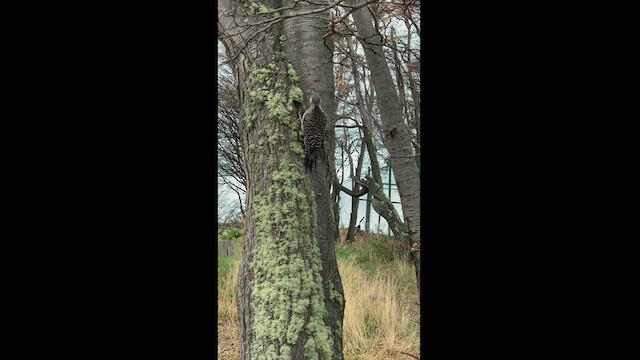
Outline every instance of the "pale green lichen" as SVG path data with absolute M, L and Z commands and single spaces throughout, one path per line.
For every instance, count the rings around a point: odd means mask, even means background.
M 285 95 L 277 92 L 275 93 L 270 93 L 267 97 L 266 103 L 268 111 L 269 118 L 279 120 L 287 125 L 289 122 L 290 112 L 290 108 L 286 104 L 286 100 Z
M 254 318 L 252 360 L 292 359 L 292 347 L 299 341 L 301 334 L 307 334 L 307 341 L 303 344 L 305 356 L 310 359 L 331 360 L 335 326 L 324 322 L 329 317 L 325 307 L 320 250 L 314 236 L 317 227 L 315 197 L 300 169 L 300 158 L 304 153 L 299 138 L 300 120 L 293 114 L 292 101 L 302 102 L 303 94 L 298 85 L 298 76 L 289 62 L 286 69 L 277 66 L 278 60 L 259 67 L 254 64 L 249 74 L 248 96 L 251 101 L 245 106 L 244 123 L 254 124 L 260 119 L 260 129 L 256 129 L 257 144 L 250 144 L 251 160 L 269 173 L 271 183 L 269 187 L 257 191 L 253 198 L 256 243 L 250 267 L 254 275 L 251 291 Z M 271 151 L 262 151 L 266 147 Z
M 253 111 L 251 107 L 245 107 L 243 117 L 244 122 L 246 127 L 250 128 L 257 118 L 257 114 Z
M 302 91 L 299 87 L 295 86 L 292 86 L 289 91 L 289 105 L 291 105 L 294 100 L 300 102 L 304 101 L 303 100 L 303 96 L 304 96 Z
M 291 359 L 292 356 L 290 347 L 286 345 L 283 345 L 280 350 L 280 354 L 282 359 Z
M 299 172 L 287 169 L 275 172 L 272 176 L 274 182 L 281 183 L 283 187 L 271 187 L 268 195 L 256 197 L 255 202 L 258 243 L 251 266 L 257 276 L 252 293 L 255 312 L 254 329 L 257 343 L 268 343 L 274 341 L 291 345 L 296 343 L 300 333 L 305 329 L 312 341 L 313 346 L 305 345 L 305 351 L 312 358 L 318 358 L 319 354 L 325 359 L 331 359 L 331 348 L 333 340 L 326 335 L 327 330 L 324 321 L 326 314 L 320 275 L 321 267 L 319 250 L 312 237 L 314 221 L 308 216 L 300 215 L 310 213 L 307 201 L 309 197 L 298 191 L 294 183 L 302 180 Z M 275 358 L 275 353 L 268 348 L 262 353 L 254 352 L 257 359 Z M 274 205 L 276 193 L 290 199 L 279 206 Z M 280 350 L 280 359 L 290 359 L 290 350 Z M 309 318 L 306 328 L 304 325 L 308 313 Z
M 268 137 L 268 142 L 272 145 L 277 145 L 279 140 L 281 137 L 280 135 L 276 134 L 272 134 L 272 135 Z
M 277 75 L 278 67 L 274 64 L 269 64 L 263 68 L 253 66 L 249 75 L 249 79 L 253 86 L 248 93 L 253 102 L 266 104 L 269 118 L 291 126 L 295 126 L 291 120 L 292 101 L 301 98 L 301 90 L 294 84 L 286 95 L 279 91 L 284 87 L 284 83 L 279 79 L 277 79 L 273 88 L 271 86 L 273 77 Z M 255 118 L 249 118 L 244 121 L 255 121 Z
M 288 157 L 284 156 L 271 173 L 271 179 L 275 185 L 269 187 L 266 194 L 255 196 L 254 201 L 257 243 L 251 267 L 255 275 L 255 280 L 252 290 L 253 301 L 255 312 L 254 331 L 256 347 L 252 350 L 255 359 L 291 359 L 291 346 L 297 342 L 301 333 L 306 332 L 310 340 L 305 343 L 304 350 L 307 358 L 324 359 L 332 359 L 333 337 L 328 335 L 330 330 L 323 320 L 328 316 L 325 308 L 321 274 L 322 266 L 319 248 L 313 237 L 316 227 L 315 198 L 299 190 L 305 180 L 304 177 Z M 274 342 L 287 345 L 278 351 L 270 346 Z M 308 317 L 307 326 L 304 320 Z
M 343 297 L 334 287 L 334 286 L 333 282 L 329 281 L 329 298 L 336 303 L 342 307 L 343 305 Z
M 317 346 L 316 347 L 315 341 L 313 337 L 309 337 L 306 342 L 304 346 L 305 354 L 309 360 L 318 360 L 318 355 L 316 350 Z
M 293 141 L 290 143 L 290 147 L 293 152 L 297 155 L 302 156 L 304 155 L 304 150 L 301 143 L 298 141 Z
M 287 63 L 288 73 L 292 81 L 296 82 L 300 80 L 299 79 L 296 72 L 291 63 Z
M 254 83 L 264 83 L 269 76 L 271 75 L 272 71 L 272 70 L 276 70 L 275 64 L 271 64 L 267 67 L 266 68 L 262 68 L 258 67 L 254 64 L 249 74 L 249 80 Z
M 250 2 L 248 6 L 250 15 L 260 14 L 264 14 L 269 12 L 272 11 L 263 4 L 258 4 L 255 2 Z

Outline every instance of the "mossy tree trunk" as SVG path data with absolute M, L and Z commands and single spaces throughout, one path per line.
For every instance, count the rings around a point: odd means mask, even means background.
M 342 359 L 342 326 L 344 299 L 334 248 L 335 235 L 333 214 L 329 191 L 331 163 L 326 157 L 319 159 L 312 173 L 305 173 L 298 115 L 312 90 L 321 93 L 323 107 L 329 118 L 328 128 L 333 129 L 333 77 L 330 59 L 331 45 L 324 47 L 322 22 L 313 17 L 284 17 L 294 13 L 273 10 L 293 5 L 293 1 L 244 2 L 236 0 L 222 0 L 218 9 L 218 33 L 224 44 L 239 85 L 239 97 L 242 105 L 241 130 L 247 185 L 247 215 L 243 253 L 237 289 L 237 297 L 241 346 L 240 359 Z M 295 12 L 321 8 L 316 5 L 296 6 Z

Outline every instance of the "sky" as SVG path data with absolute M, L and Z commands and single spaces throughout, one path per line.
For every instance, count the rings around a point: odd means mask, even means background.
M 237 208 L 238 199 L 237 194 L 233 191 L 225 184 L 219 181 L 218 186 L 218 199 L 219 197 L 218 211 L 224 213 L 229 208 Z M 341 192 L 339 199 L 339 214 L 340 228 L 347 228 L 349 224 L 351 211 L 351 196 Z M 388 234 L 388 225 L 384 218 L 380 217 L 372 207 L 370 213 L 370 232 Z M 357 224 L 361 224 L 361 228 L 364 230 L 366 221 L 364 218 L 366 214 L 366 195 L 360 198 L 358 212 Z M 400 201 L 396 186 L 391 185 L 391 201 L 396 203 Z M 401 219 L 403 218 L 402 213 L 402 209 L 400 204 L 393 204 Z M 348 188 L 352 188 L 351 180 L 347 179 L 341 184 Z M 386 183 L 388 180 L 388 174 L 382 174 L 383 181 Z M 385 194 L 389 195 L 389 188 L 387 184 L 384 187 Z M 395 181 L 392 173 L 392 185 Z

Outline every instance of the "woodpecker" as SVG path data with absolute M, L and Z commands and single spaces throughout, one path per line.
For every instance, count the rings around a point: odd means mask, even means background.
M 310 106 L 305 112 L 302 117 L 301 122 L 305 151 L 305 168 L 311 171 L 314 163 L 324 149 L 324 141 L 326 132 L 327 118 L 326 114 L 320 106 L 320 96 L 317 92 L 313 92 L 310 98 Z

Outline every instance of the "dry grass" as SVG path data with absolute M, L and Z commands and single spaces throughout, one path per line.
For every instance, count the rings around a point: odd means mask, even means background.
M 419 321 L 413 299 L 407 299 L 399 292 L 397 280 L 387 275 L 368 275 L 353 262 L 340 260 L 338 263 L 342 279 L 346 302 L 344 318 L 344 337 L 343 342 L 345 359 L 408 359 L 402 352 L 419 356 Z M 408 264 L 398 262 L 396 266 L 406 273 L 406 268 L 411 269 Z
M 224 360 L 237 360 L 239 357 L 239 343 L 238 320 L 235 296 L 239 265 L 239 259 L 233 263 L 230 271 L 224 276 L 218 278 L 218 300 L 217 309 L 218 319 L 217 323 L 218 339 L 218 343 L 217 358 Z
M 388 262 L 374 274 L 365 270 L 352 259 L 339 259 L 338 263 L 346 299 L 343 329 L 343 341 L 345 360 L 385 359 L 394 360 L 403 360 L 412 358 L 402 352 L 418 356 L 420 351 L 419 316 L 415 286 L 415 274 L 412 266 L 406 262 L 398 259 Z M 235 360 L 239 358 L 239 346 L 235 291 L 239 259 L 226 276 L 219 278 L 218 289 L 218 359 Z

